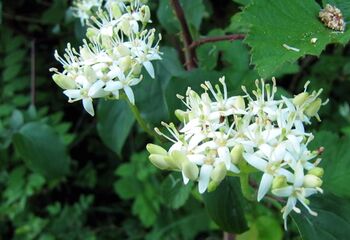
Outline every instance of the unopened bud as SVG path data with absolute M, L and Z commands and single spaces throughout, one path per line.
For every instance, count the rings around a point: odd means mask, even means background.
M 214 181 L 210 181 L 207 189 L 208 192 L 212 192 L 215 191 L 219 184 L 218 182 Z
M 151 154 L 149 157 L 149 159 L 153 165 L 162 170 L 170 168 L 169 167 L 169 165 L 165 159 L 165 156 L 164 155 L 156 154 Z
M 125 72 L 130 68 L 131 64 L 131 57 L 129 56 L 124 56 L 126 57 L 122 57 L 119 61 L 120 65 L 120 67 L 123 71 L 124 72 Z
M 187 162 L 183 162 L 182 166 L 182 170 L 185 176 L 191 180 L 196 180 L 198 178 L 199 170 L 197 165 L 189 161 L 185 161 Z
M 243 151 L 244 149 L 242 145 L 240 144 L 238 144 L 234 146 L 230 153 L 231 157 L 231 162 L 236 165 L 238 164 L 242 161 L 243 157 Z
M 93 39 L 98 36 L 98 33 L 96 29 L 92 28 L 88 28 L 86 34 L 87 38 L 92 39 Z
M 130 49 L 126 46 L 123 44 L 119 44 L 117 48 L 116 49 L 121 56 L 129 56 L 130 54 Z
M 168 154 L 166 150 L 160 146 L 153 144 L 150 143 L 146 145 L 146 148 L 149 153 L 152 154 L 166 155 Z
M 309 97 L 309 93 L 305 92 L 303 92 L 299 94 L 294 97 L 293 102 L 294 105 L 299 106 L 303 104 L 308 98 Z
M 315 116 L 318 112 L 321 106 L 322 102 L 323 101 L 319 98 L 316 99 L 316 100 L 311 103 L 310 104 L 305 110 L 305 114 L 309 117 L 311 117 Z
M 174 161 L 174 162 L 179 169 L 183 168 L 182 167 L 182 164 L 186 162 L 190 162 L 189 161 L 186 155 L 180 151 L 175 150 L 171 152 L 171 157 Z
M 65 75 L 61 74 L 54 74 L 52 77 L 54 81 L 57 85 L 63 89 L 74 89 L 75 87 L 75 83 L 72 79 Z
M 140 75 L 141 74 L 142 66 L 140 64 L 136 64 L 133 66 L 132 73 L 135 75 Z
M 319 187 L 322 185 L 322 180 L 318 177 L 314 175 L 308 174 L 306 176 L 305 174 L 304 181 L 304 187 L 314 188 Z
M 277 176 L 273 179 L 272 184 L 272 188 L 273 190 L 276 189 L 282 188 L 287 186 L 287 180 L 285 176 L 280 175 L 278 176 Z
M 238 109 L 243 110 L 245 109 L 245 102 L 243 97 L 242 96 L 238 96 L 236 99 L 235 104 L 234 102 L 234 107 Z
M 214 167 L 214 168 L 211 174 L 211 179 L 216 182 L 219 183 L 225 178 L 227 171 L 225 164 L 222 162 L 220 163 Z
M 182 110 L 178 109 L 176 110 L 175 111 L 175 116 L 180 120 L 178 121 L 184 122 L 188 121 L 188 113 Z
M 308 174 L 310 174 L 321 178 L 322 177 L 324 173 L 324 169 L 320 167 L 316 167 L 311 169 L 308 171 Z
M 122 13 L 118 4 L 119 3 L 114 2 L 110 4 L 111 11 L 114 18 L 119 18 L 122 14 Z

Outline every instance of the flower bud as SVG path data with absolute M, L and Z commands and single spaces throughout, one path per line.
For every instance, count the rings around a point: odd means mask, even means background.
M 98 36 L 98 33 L 96 29 L 94 28 L 88 28 L 86 34 L 87 38 L 90 39 L 96 39 L 94 38 Z
M 166 155 L 168 154 L 166 150 L 160 146 L 153 144 L 150 143 L 146 145 L 146 147 L 147 151 L 151 154 Z
M 156 154 L 151 154 L 149 157 L 149 159 L 153 165 L 162 170 L 164 170 L 169 168 L 169 165 L 165 159 L 165 156 L 164 155 Z
M 126 56 L 124 57 L 123 57 L 119 59 L 120 67 L 121 68 L 123 72 L 125 72 L 130 68 L 131 64 L 131 58 L 130 56 Z
M 135 75 L 140 75 L 141 74 L 142 66 L 140 64 L 136 64 L 133 66 L 132 73 Z
M 215 191 L 219 184 L 218 182 L 214 181 L 210 181 L 207 189 L 208 192 L 212 192 Z
M 57 85 L 63 89 L 74 89 L 75 87 L 75 83 L 72 79 L 65 75 L 61 74 L 54 74 L 52 77 L 54 81 Z
M 244 149 L 242 145 L 240 144 L 238 144 L 234 146 L 230 153 L 231 157 L 231 162 L 236 165 L 240 162 L 242 161 L 243 157 L 243 151 Z
M 309 97 L 309 93 L 305 92 L 303 92 L 299 94 L 294 97 L 293 102 L 294 105 L 299 106 L 303 104 L 308 98 Z
M 316 115 L 318 112 L 321 106 L 322 102 L 323 101 L 319 98 L 318 97 L 315 101 L 311 102 L 309 106 L 305 109 L 305 113 L 308 117 L 312 117 Z
M 175 150 L 171 152 L 171 158 L 173 159 L 173 163 L 180 169 L 182 168 L 182 164 L 186 162 L 190 162 L 189 161 L 186 155 L 180 151 L 176 150 Z
M 276 189 L 282 188 L 287 186 L 287 180 L 285 176 L 280 175 L 278 176 L 277 176 L 273 179 L 272 184 L 272 188 L 273 190 Z
M 219 183 L 225 178 L 227 171 L 225 164 L 222 161 L 221 163 L 215 166 L 211 174 L 211 179 L 216 182 Z
M 123 44 L 119 44 L 117 48 L 116 49 L 118 53 L 122 56 L 129 56 L 130 54 L 130 49 L 126 46 Z
M 238 109 L 243 110 L 245 109 L 245 102 L 243 97 L 242 96 L 238 96 L 236 99 L 235 104 L 234 102 L 234 107 Z
M 306 176 L 305 174 L 304 181 L 304 187 L 314 188 L 319 187 L 322 185 L 322 180 L 318 177 L 314 175 L 308 174 Z
M 324 173 L 324 169 L 320 167 L 316 167 L 311 169 L 308 171 L 308 174 L 314 175 L 314 176 L 322 178 L 320 177 L 322 177 Z
M 112 16 L 115 18 L 119 18 L 122 14 L 121 9 L 120 11 L 120 7 L 119 7 L 117 2 L 112 2 L 110 5 L 111 13 L 112 11 Z
M 180 120 L 178 121 L 184 122 L 188 121 L 189 115 L 188 117 L 188 113 L 179 109 L 178 109 L 176 110 L 175 111 L 175 116 Z
M 141 20 L 144 24 L 145 23 L 150 21 L 150 10 L 148 6 L 147 5 L 143 5 L 140 9 L 141 16 Z
M 182 166 L 182 170 L 185 176 L 191 180 L 196 180 L 198 178 L 199 170 L 197 165 L 189 161 L 185 161 L 187 162 L 183 162 Z

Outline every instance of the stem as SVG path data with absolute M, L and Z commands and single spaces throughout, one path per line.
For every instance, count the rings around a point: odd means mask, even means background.
M 209 37 L 203 38 L 192 42 L 189 47 L 190 48 L 192 49 L 197 47 L 200 45 L 211 42 L 223 41 L 227 40 L 229 41 L 240 40 L 245 38 L 245 35 L 243 34 L 233 34 L 229 35 L 221 36 Z
M 31 43 L 31 83 L 30 87 L 31 97 L 31 103 L 34 107 L 35 103 L 35 90 L 36 86 L 35 79 L 35 40 L 32 40 Z
M 182 38 L 183 38 L 184 47 L 183 52 L 184 50 L 185 59 L 186 63 L 185 63 L 187 71 L 197 67 L 197 65 L 195 61 L 196 57 L 195 52 L 193 48 L 190 48 L 191 43 L 193 42 L 190 31 L 188 25 L 186 21 L 184 12 L 179 2 L 179 0 L 170 0 L 170 2 L 180 23 L 181 29 Z
M 241 173 L 240 176 L 240 180 L 242 193 L 245 198 L 250 201 L 254 201 L 254 194 L 253 190 L 249 184 L 249 174 L 245 173 Z
M 136 120 L 141 128 L 150 136 L 151 136 L 160 141 L 158 136 L 148 125 L 146 121 L 145 121 L 141 115 L 141 114 L 136 105 L 132 104 L 130 101 L 126 96 L 122 95 L 119 97 L 122 98 L 126 100 Z

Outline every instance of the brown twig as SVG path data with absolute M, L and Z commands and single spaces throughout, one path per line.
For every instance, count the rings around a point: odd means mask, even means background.
M 245 35 L 243 34 L 230 34 L 232 35 L 219 36 L 211 37 L 207 37 L 199 39 L 200 40 L 193 41 L 189 47 L 189 48 L 193 49 L 199 46 L 200 45 L 211 42 L 223 41 L 227 40 L 229 41 L 240 40 L 245 38 Z
M 189 48 L 192 43 L 192 38 L 188 25 L 186 21 L 184 12 L 179 2 L 179 0 L 170 0 L 170 2 L 173 8 L 177 18 L 180 23 L 181 29 L 181 33 L 183 38 L 184 48 L 184 52 L 187 70 L 192 70 L 190 69 L 196 68 L 197 64 L 196 63 L 196 57 L 195 52 L 193 48 Z
M 31 103 L 34 107 L 35 103 L 35 90 L 36 86 L 35 81 L 35 42 L 34 38 L 31 42 L 31 82 L 30 87 L 31 99 Z

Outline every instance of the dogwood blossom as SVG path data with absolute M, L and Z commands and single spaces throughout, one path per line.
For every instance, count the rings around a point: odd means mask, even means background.
M 159 42 L 162 36 L 158 35 L 158 41 L 155 40 L 156 30 L 145 28 L 150 21 L 150 12 L 148 6 L 143 4 L 140 0 L 133 1 L 106 1 L 103 9 L 101 1 L 88 2 L 82 1 L 76 2 L 75 6 L 84 9 L 82 5 L 87 8 L 94 6 L 99 3 L 99 8 L 94 16 L 88 16 L 91 20 L 87 23 L 88 27 L 86 35 L 87 39 L 83 41 L 83 45 L 76 49 L 68 43 L 65 52 L 62 58 L 55 50 L 55 58 L 63 65 L 63 71 L 53 68 L 49 70 L 55 72 L 53 79 L 60 87 L 64 89 L 64 94 L 69 98 L 69 102 L 73 102 L 81 100 L 84 108 L 90 115 L 94 116 L 93 99 L 107 97 L 119 100 L 120 94 L 124 94 L 131 103 L 135 105 L 135 98 L 132 87 L 136 85 L 142 81 L 143 77 L 141 73 L 142 68 L 145 68 L 150 77 L 155 78 L 155 73 L 152 61 L 161 59 L 161 54 L 159 50 Z
M 219 82 L 222 86 L 214 85 L 208 81 L 201 85 L 205 93 L 199 94 L 190 88 L 186 92 L 186 96 L 178 96 L 187 108 L 183 110 L 178 110 L 174 112 L 181 122 L 180 128 L 176 128 L 173 123 L 163 125 L 170 133 L 170 137 L 156 129 L 157 133 L 170 140 L 173 144 L 168 151 L 162 148 L 162 155 L 158 154 L 160 146 L 149 144 L 146 149 L 151 153 L 150 160 L 156 166 L 164 170 L 170 170 L 181 171 L 185 185 L 191 180 L 198 181 L 198 192 L 213 191 L 227 175 L 239 174 L 246 169 L 241 167 L 247 164 L 263 174 L 257 192 L 257 201 L 261 200 L 268 194 L 287 198 L 287 205 L 282 209 L 285 228 L 287 224 L 287 216 L 292 211 L 299 213 L 300 209 L 296 206 L 298 201 L 313 215 L 317 215 L 309 207 L 308 196 L 322 192 L 321 186 L 323 170 L 317 166 L 321 160 L 318 151 L 309 151 L 308 144 L 313 140 L 313 134 L 305 131 L 305 125 L 310 124 L 312 116 L 319 120 L 318 111 L 323 104 L 319 96 L 322 91 L 307 93 L 307 82 L 304 91 L 293 98 L 288 98 L 283 96 L 279 99 L 275 98 L 277 90 L 275 79 L 269 84 L 262 80 L 256 82 L 256 89 L 250 94 L 243 86 L 244 96 L 229 96 L 225 82 L 225 78 L 220 78 Z

